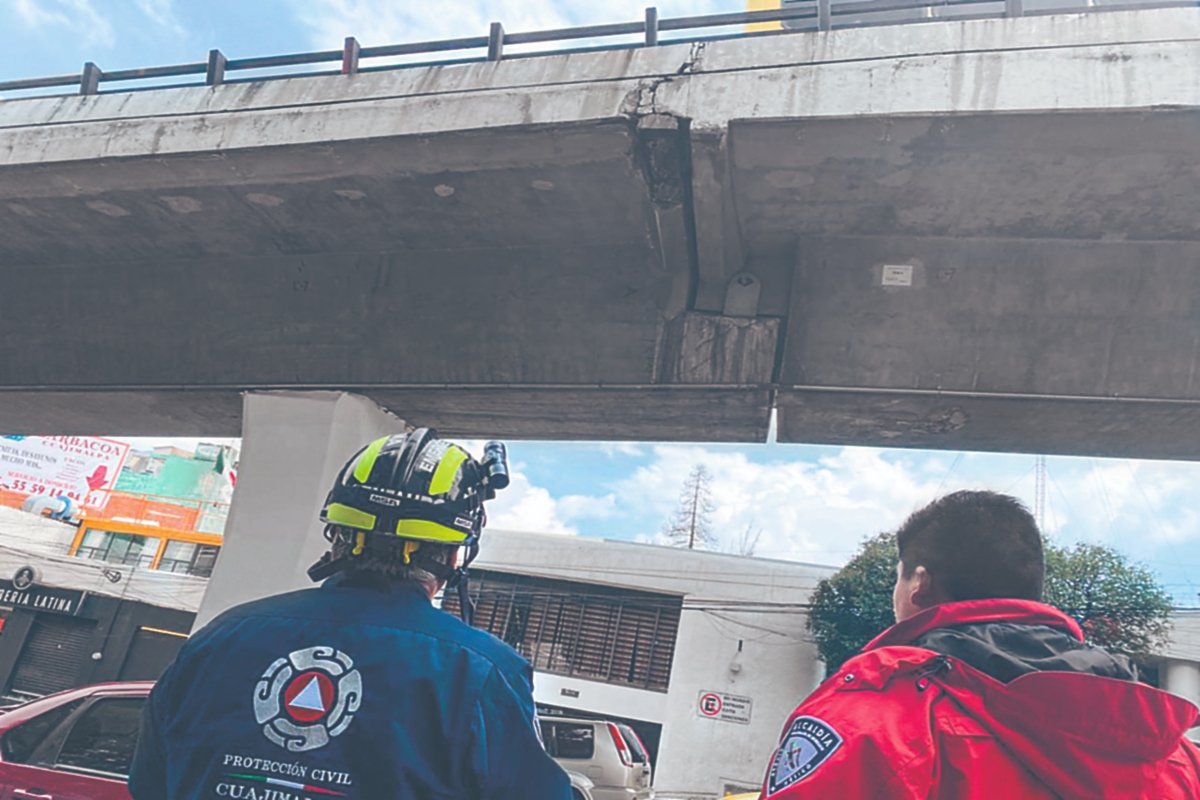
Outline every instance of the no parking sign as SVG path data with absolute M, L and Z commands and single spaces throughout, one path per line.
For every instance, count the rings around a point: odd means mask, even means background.
M 698 695 L 697 706 L 697 712 L 700 717 L 711 719 L 742 724 L 749 724 L 751 718 L 752 702 L 751 698 L 721 692 L 709 691 L 703 691 Z

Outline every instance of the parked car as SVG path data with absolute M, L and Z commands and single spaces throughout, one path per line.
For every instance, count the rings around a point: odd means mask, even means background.
M 124 682 L 92 685 L 55 694 L 20 705 L 0 709 L 0 800 L 131 800 L 126 783 L 140 726 L 142 706 L 154 682 Z M 594 783 L 585 773 L 569 770 L 573 800 L 606 800 L 607 796 L 594 794 Z
M 566 770 L 585 774 L 595 785 L 592 791 L 594 800 L 652 800 L 655 791 L 651 788 L 652 773 L 647 752 L 636 732 L 626 724 L 607 720 L 593 720 L 559 717 L 548 717 L 541 720 L 543 738 L 548 752 Z
M 591 793 L 594 787 L 594 783 L 584 775 L 580 773 L 572 771 L 566 771 L 571 781 L 572 800 L 594 800 L 594 795 Z
M 154 682 L 126 682 L 94 685 L 66 691 L 3 710 L 0 714 L 0 800 L 130 800 L 126 782 L 139 731 L 142 707 Z

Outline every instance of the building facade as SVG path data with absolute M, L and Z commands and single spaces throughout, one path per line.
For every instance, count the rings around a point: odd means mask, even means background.
M 70 553 L 79 529 L 66 523 L 0 506 L 0 700 L 14 702 L 89 683 L 117 680 L 155 680 L 187 638 L 206 585 L 202 577 Z
M 476 624 L 510 643 L 535 665 L 535 695 L 543 714 L 595 716 L 626 721 L 638 732 L 653 757 L 656 789 L 672 796 L 721 797 L 727 792 L 756 791 L 788 713 L 819 683 L 824 671 L 805 629 L 804 610 L 817 581 L 835 571 L 828 567 L 605 540 L 488 530 L 472 577 L 477 606 Z

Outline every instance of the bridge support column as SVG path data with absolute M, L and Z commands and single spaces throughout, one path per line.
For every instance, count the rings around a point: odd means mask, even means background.
M 196 630 L 229 607 L 254 599 L 312 585 L 305 571 L 327 548 L 318 514 L 326 495 L 341 467 L 361 447 L 377 437 L 405 431 L 405 422 L 364 397 L 340 392 L 275 392 L 244 395 L 242 448 L 237 483 L 225 534 L 225 540 L 195 623 Z

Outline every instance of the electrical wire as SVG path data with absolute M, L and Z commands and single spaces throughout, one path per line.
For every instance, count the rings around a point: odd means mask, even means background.
M 945 486 L 952 474 L 960 463 L 964 454 L 960 451 L 956 455 L 947 471 L 939 484 L 935 493 L 935 497 L 940 497 Z

